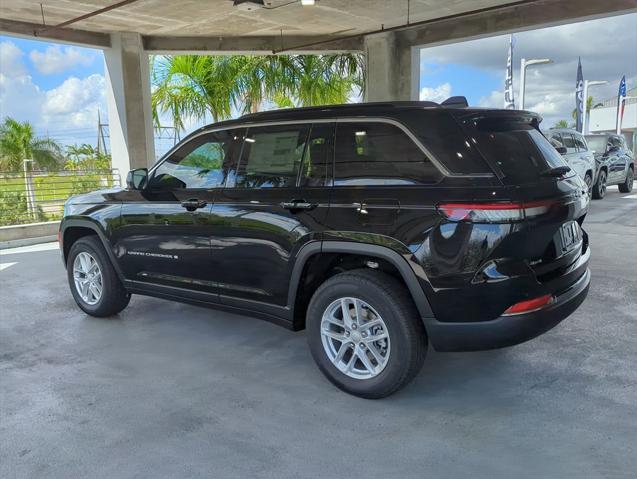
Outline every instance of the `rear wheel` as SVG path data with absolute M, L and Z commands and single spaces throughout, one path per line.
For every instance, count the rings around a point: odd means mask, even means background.
M 593 188 L 592 195 L 594 199 L 601 199 L 605 196 L 607 185 L 607 175 L 605 169 L 599 172 L 598 178 Z
M 95 236 L 88 236 L 80 239 L 73 244 L 68 255 L 67 266 L 67 275 L 72 294 L 79 307 L 85 312 L 90 315 L 99 317 L 110 316 L 118 313 L 126 307 L 130 300 L 130 295 L 123 287 L 99 239 Z
M 399 390 L 412 380 L 421 368 L 427 351 L 427 337 L 424 327 L 408 291 L 392 276 L 373 270 L 356 270 L 336 275 L 322 284 L 312 298 L 308 309 L 307 322 L 307 337 L 311 352 L 319 368 L 331 382 L 341 389 L 353 395 L 372 399 L 385 397 Z
M 633 188 L 634 178 L 634 169 L 632 168 L 628 168 L 628 170 L 625 181 L 619 185 L 619 191 L 623 193 L 629 193 L 631 192 Z

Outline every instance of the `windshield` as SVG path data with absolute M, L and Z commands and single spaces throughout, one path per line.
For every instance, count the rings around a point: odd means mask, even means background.
M 498 117 L 490 118 L 473 119 L 469 123 L 473 130 L 473 140 L 478 148 L 487 159 L 495 164 L 510 181 L 516 183 L 532 182 L 542 178 L 540 174 L 556 167 L 568 166 L 562 157 L 540 131 L 531 124 L 515 117 L 507 118 Z
M 608 140 L 606 136 L 587 136 L 586 139 L 589 149 L 596 153 L 604 153 L 606 150 Z

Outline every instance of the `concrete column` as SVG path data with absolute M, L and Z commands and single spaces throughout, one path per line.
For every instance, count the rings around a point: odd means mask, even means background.
M 418 100 L 419 94 L 420 66 L 420 50 L 403 41 L 400 34 L 393 32 L 368 35 L 365 39 L 365 50 L 367 58 L 366 69 L 366 89 L 365 100 L 370 102 L 379 101 Z
M 151 166 L 155 162 L 148 53 L 144 53 L 141 34 L 133 33 L 111 34 L 111 48 L 104 50 L 110 142 L 113 168 L 118 168 L 123 182 L 127 173 L 131 169 Z

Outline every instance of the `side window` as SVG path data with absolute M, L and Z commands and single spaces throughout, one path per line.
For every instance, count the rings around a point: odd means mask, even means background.
M 354 123 L 345 122 L 337 124 L 335 148 L 334 186 L 363 185 L 409 185 L 434 183 L 441 179 L 442 175 L 410 137 L 397 126 L 380 122 L 368 122 Z
M 573 137 L 575 141 L 575 143 L 578 149 L 578 151 L 587 151 L 587 145 L 584 139 L 581 135 L 577 134 L 573 134 Z
M 315 187 L 328 185 L 328 182 L 331 176 L 331 169 L 333 157 L 333 147 L 334 129 L 335 125 L 332 123 L 318 123 L 312 125 L 308 144 L 305 150 L 301 172 L 299 186 Z
M 551 133 L 548 139 L 552 145 L 553 146 L 557 148 L 558 147 L 564 147 L 563 139 L 559 133 Z
M 575 153 L 577 150 L 575 144 L 575 142 L 572 135 L 568 133 L 562 133 L 563 143 L 564 145 L 567 149 L 567 153 Z
M 622 148 L 622 143 L 620 137 L 616 136 L 613 136 L 609 137 L 609 146 L 612 147 Z
M 150 187 L 164 190 L 177 189 L 197 189 L 218 187 L 224 183 L 227 172 L 227 166 L 240 143 L 242 138 L 239 130 L 226 130 L 202 135 L 189 141 L 175 152 L 155 170 L 150 181 Z
M 241 188 L 256 188 L 295 187 L 301 165 L 310 128 L 309 125 L 295 125 L 255 127 L 249 129 L 244 141 L 243 148 L 236 173 L 235 186 Z

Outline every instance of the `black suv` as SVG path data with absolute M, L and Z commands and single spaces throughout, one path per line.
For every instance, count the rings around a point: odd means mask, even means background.
M 627 147 L 625 139 L 622 135 L 616 134 L 595 134 L 586 136 L 586 140 L 590 148 L 594 155 L 596 164 L 596 179 L 592 191 L 594 199 L 602 199 L 605 195 L 608 186 L 617 184 L 620 192 L 624 193 L 628 193 L 632 192 L 635 170 L 634 157 L 632 151 Z
M 424 102 L 398 102 L 310 108 L 259 113 L 198 129 L 150 168 L 130 171 L 126 189 L 99 191 L 69 199 L 60 228 L 60 243 L 72 293 L 80 308 L 94 316 L 114 315 L 126 307 L 132 294 L 142 294 L 252 314 L 297 330 L 307 328 L 308 345 L 321 371 L 339 388 L 362 397 L 377 398 L 389 395 L 409 382 L 420 371 L 429 341 L 437 351 L 467 351 L 503 347 L 526 341 L 554 327 L 583 303 L 590 281 L 588 237 L 581 228 L 589 203 L 586 184 L 573 173 L 539 130 L 540 117 L 525 111 L 475 109 Z

